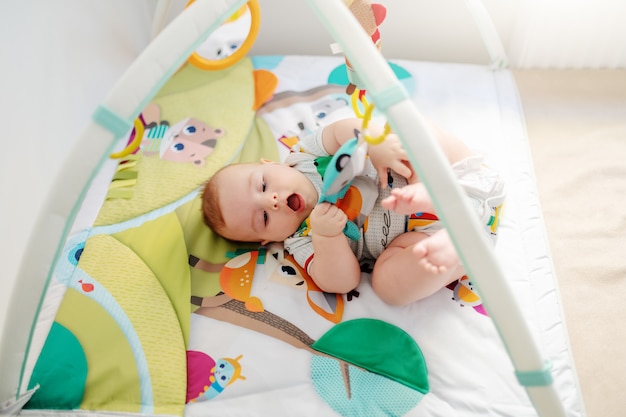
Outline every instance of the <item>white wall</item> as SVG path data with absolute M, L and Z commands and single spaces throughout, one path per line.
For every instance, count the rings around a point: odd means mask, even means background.
M 381 28 L 384 55 L 389 58 L 405 58 L 418 60 L 486 64 L 491 61 L 481 35 L 484 24 L 478 25 L 469 6 L 473 4 L 483 5 L 507 54 L 510 68 L 626 68 L 626 26 L 622 23 L 626 15 L 626 0 L 371 0 L 385 5 L 389 13 Z M 326 55 L 330 53 L 331 38 L 309 8 L 306 0 L 259 0 L 261 12 L 261 30 L 251 54 L 311 54 Z M 174 18 L 188 0 L 170 0 L 168 19 Z
M 566 68 L 626 68 L 626 26 L 622 23 L 626 15 L 626 0 L 481 0 L 491 18 L 508 56 L 511 68 L 555 67 Z M 384 55 L 389 58 L 405 57 L 420 60 L 487 64 L 490 59 L 477 26 L 468 7 L 470 0 L 375 0 L 388 8 L 388 17 L 381 27 Z M 259 0 L 262 18 L 261 31 L 251 53 L 266 54 L 329 54 L 331 39 L 302 0 Z
M 489 58 L 477 28 L 464 0 L 381 0 L 374 1 L 385 5 L 387 9 L 387 17 L 381 26 L 382 46 L 383 55 L 388 58 L 397 58 L 402 57 L 420 60 L 454 62 L 487 63 Z M 329 44 L 333 42 L 320 23 L 303 1 L 260 0 L 261 14 L 261 31 L 252 52 L 262 54 L 298 54 L 309 53 L 326 55 L 330 53 Z M 498 15 L 497 27 L 500 33 L 506 33 L 506 28 L 510 27 L 517 0 L 486 0 L 484 4 L 489 4 L 489 12 Z M 283 10 L 281 14 L 269 12 L 276 9 Z
M 515 67 L 526 68 L 532 67 L 545 68 L 626 68 L 626 26 L 624 22 L 626 15 L 626 0 L 525 0 L 523 6 L 518 7 L 518 12 L 509 31 L 507 49 L 511 62 Z

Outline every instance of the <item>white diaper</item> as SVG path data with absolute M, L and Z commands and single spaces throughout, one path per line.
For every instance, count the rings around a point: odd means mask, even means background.
M 470 199 L 471 203 L 478 215 L 481 223 L 485 226 L 485 230 L 495 244 L 501 211 L 505 196 L 504 183 L 499 174 L 483 164 L 483 156 L 474 156 L 456 163 L 451 167 L 458 182 Z M 422 212 L 408 217 L 406 231 L 416 231 L 431 235 L 443 228 L 442 223 L 434 217 L 427 215 L 421 218 Z
M 479 216 L 481 223 L 484 224 L 487 232 L 495 241 L 501 212 L 505 197 L 505 191 L 504 182 L 499 174 L 484 164 L 482 156 L 474 156 L 458 162 L 453 165 L 452 169 L 460 184 L 466 192 L 470 199 Z

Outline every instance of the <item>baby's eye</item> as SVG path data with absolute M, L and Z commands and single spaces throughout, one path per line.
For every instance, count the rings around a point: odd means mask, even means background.
M 266 211 L 263 212 L 263 217 L 264 225 L 267 225 L 268 220 L 268 216 Z
M 266 189 L 266 185 L 264 181 L 262 183 L 262 190 L 264 193 Z

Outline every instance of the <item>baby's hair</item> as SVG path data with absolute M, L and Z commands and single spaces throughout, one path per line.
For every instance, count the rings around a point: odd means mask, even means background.
M 216 179 L 219 175 L 219 173 L 226 167 L 223 167 L 215 173 L 205 184 L 202 194 L 202 206 L 203 220 L 206 225 L 215 232 L 221 235 L 221 232 L 225 226 L 224 218 L 219 205 L 218 182 Z

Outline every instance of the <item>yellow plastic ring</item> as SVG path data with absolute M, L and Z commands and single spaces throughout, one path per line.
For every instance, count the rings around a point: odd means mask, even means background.
M 365 95 L 363 95 L 360 100 L 359 98 L 360 90 L 356 89 L 351 95 L 351 99 L 353 110 L 355 114 L 358 118 L 364 118 L 364 112 L 361 112 L 358 102 L 361 101 L 366 110 L 368 108 L 369 104 Z
M 384 132 L 379 136 L 377 137 L 373 137 L 366 134 L 364 137 L 365 141 L 370 144 L 375 145 L 382 143 L 391 130 L 389 125 L 390 124 L 386 123 L 384 128 Z
M 382 134 L 377 137 L 373 137 L 367 134 L 367 128 L 371 119 L 374 107 L 374 103 L 370 105 L 364 96 L 362 100 L 364 102 L 365 112 L 362 114 L 357 113 L 357 116 L 363 119 L 362 127 L 362 131 L 365 132 L 363 136 L 366 142 L 373 145 L 376 145 L 382 142 L 389 133 L 391 129 L 388 123 L 385 124 L 384 130 Z M 355 109 L 355 113 L 357 112 L 358 108 L 354 94 L 353 95 L 353 106 Z
M 129 155 L 137 150 L 141 144 L 143 138 L 144 130 L 144 126 L 139 117 L 137 117 L 134 122 L 135 134 L 133 139 L 124 149 L 119 152 L 110 154 L 110 159 L 117 159 L 122 158 Z
M 241 46 L 231 55 L 223 59 L 213 60 L 207 59 L 195 52 L 188 58 L 188 62 L 192 65 L 200 69 L 207 70 L 220 70 L 228 67 L 234 64 L 247 55 L 247 54 L 254 43 L 258 34 L 260 26 L 260 8 L 257 0 L 249 0 L 247 4 L 251 14 L 251 24 L 249 34 Z M 190 0 L 185 7 L 187 7 L 196 0 Z

